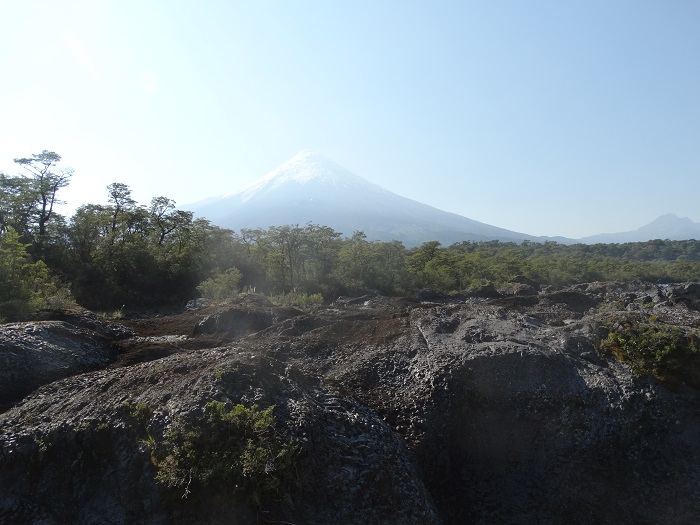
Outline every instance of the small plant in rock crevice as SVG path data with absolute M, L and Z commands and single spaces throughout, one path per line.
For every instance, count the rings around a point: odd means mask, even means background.
M 153 414 L 153 409 L 147 404 L 140 402 L 135 404 L 125 401 L 120 404 L 127 410 L 129 415 L 138 425 L 142 429 L 146 428 Z
M 689 332 L 683 327 L 667 325 L 653 316 L 642 322 L 635 322 L 628 320 L 611 321 L 605 325 L 607 336 L 600 342 L 600 353 L 612 355 L 629 366 L 633 373 L 638 376 L 652 375 L 661 381 L 671 384 L 682 382 L 700 389 L 700 339 L 697 333 Z

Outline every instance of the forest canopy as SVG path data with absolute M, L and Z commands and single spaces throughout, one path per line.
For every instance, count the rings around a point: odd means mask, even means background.
M 176 202 L 164 196 L 153 197 L 147 205 L 134 201 L 129 186 L 116 182 L 106 187 L 106 204 L 87 203 L 78 207 L 70 218 L 56 213 L 60 190 L 69 184 L 72 170 L 60 167 L 61 156 L 49 151 L 14 160 L 25 172 L 17 175 L 0 174 L 0 320 L 26 319 L 39 309 L 56 307 L 71 301 L 91 309 L 137 308 L 181 304 L 204 293 L 220 294 L 217 283 L 229 290 L 252 289 L 265 294 L 319 294 L 326 299 L 372 290 L 391 295 L 408 295 L 425 288 L 444 293 L 459 293 L 487 283 L 503 288 L 519 283 L 559 286 L 595 281 L 679 282 L 700 280 L 700 241 L 657 240 L 624 244 L 568 245 L 549 243 L 462 242 L 445 247 L 435 240 L 414 248 L 406 248 L 400 241 L 384 242 L 369 240 L 363 232 L 337 232 L 323 224 L 283 225 L 235 231 L 221 228 L 176 207 Z

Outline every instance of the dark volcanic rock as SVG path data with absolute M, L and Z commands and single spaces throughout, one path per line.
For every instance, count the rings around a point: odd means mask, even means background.
M 180 333 L 190 332 L 208 314 L 190 345 L 223 331 L 236 341 L 207 349 L 180 348 L 175 355 L 129 367 L 91 372 L 45 385 L 2 416 L 0 442 L 0 522 L 15 523 L 344 523 L 562 523 L 683 524 L 700 522 L 700 393 L 684 385 L 667 386 L 650 377 L 635 377 L 625 365 L 595 352 L 609 319 L 647 320 L 651 315 L 692 331 L 700 324 L 700 314 L 685 301 L 668 300 L 693 287 L 666 288 L 636 284 L 596 283 L 535 296 L 471 297 L 457 303 L 419 302 L 381 297 L 346 299 L 308 314 L 252 303 L 178 318 Z M 191 495 L 157 485 L 148 439 L 161 441 L 178 421 L 202 418 L 205 404 L 213 400 L 274 408 L 277 433 L 302 447 L 291 497 L 294 507 L 284 509 L 278 498 L 268 498 L 260 508 L 241 498 L 234 486 L 191 487 Z M 147 407 L 147 420 L 140 430 L 134 422 L 134 407 Z M 165 318 L 160 326 L 173 327 Z
M 70 310 L 62 312 L 50 312 L 47 316 L 45 320 L 49 320 L 62 321 L 70 325 L 90 331 L 108 338 L 112 340 L 121 340 L 134 337 L 135 333 L 130 329 L 118 323 L 112 321 L 108 321 L 92 312 L 87 310 Z
M 43 384 L 65 377 L 87 371 L 105 367 L 115 355 L 114 346 L 106 338 L 62 321 L 41 321 L 29 323 L 0 324 L 0 406 L 19 399 Z
M 266 308 L 262 309 L 254 308 L 234 307 L 208 315 L 197 323 L 193 331 L 194 335 L 205 334 L 211 334 L 225 332 L 233 338 L 238 338 L 258 332 L 273 325 L 304 313 L 292 308 Z
M 669 286 L 666 292 L 668 299 L 675 303 L 685 303 L 690 307 L 696 309 L 700 309 L 700 283 L 686 283 L 681 285 L 675 285 Z
M 599 301 L 598 299 L 590 294 L 573 290 L 568 290 L 564 291 L 554 292 L 543 294 L 542 299 L 554 304 L 561 303 L 571 310 L 578 313 L 583 313 L 597 305 Z
M 502 297 L 502 294 L 497 290 L 493 284 L 489 284 L 480 286 L 469 291 L 468 295 L 471 297 L 482 298 L 489 298 L 493 299 Z
M 257 523 L 262 519 L 277 522 L 283 518 L 300 523 L 439 523 L 436 513 L 406 447 L 379 416 L 370 409 L 318 387 L 316 380 L 265 356 L 244 348 L 223 348 L 178 355 L 124 369 L 106 371 L 75 377 L 44 386 L 19 406 L 6 413 L 2 421 L 0 499 L 0 523 Z M 183 490 L 168 490 L 156 485 L 150 454 L 144 443 L 148 435 L 161 440 L 175 420 L 203 414 L 203 405 L 213 400 L 264 406 L 275 405 L 279 433 L 294 440 L 303 448 L 296 469 L 300 480 L 292 495 L 296 506 L 292 516 L 275 515 L 266 501 L 267 511 L 258 513 L 251 504 L 236 497 L 235 487 L 191 487 L 191 494 L 183 498 Z M 146 431 L 138 432 L 133 414 L 135 407 L 147 407 L 150 414 Z

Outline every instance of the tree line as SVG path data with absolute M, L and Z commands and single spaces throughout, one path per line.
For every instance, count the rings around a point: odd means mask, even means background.
M 249 288 L 265 294 L 320 294 L 326 299 L 373 290 L 390 295 L 407 295 L 426 288 L 445 293 L 462 292 L 489 282 L 504 288 L 518 281 L 560 286 L 583 282 L 616 280 L 627 281 L 675 282 L 700 280 L 700 242 L 659 240 L 627 244 L 564 245 L 553 242 L 463 242 L 444 247 L 436 240 L 411 249 L 398 241 L 384 242 L 369 240 L 361 230 L 345 236 L 329 227 L 315 224 L 271 226 L 267 228 L 231 230 L 221 228 L 176 207 L 175 201 L 163 196 L 155 197 L 146 205 L 135 202 L 129 186 L 116 182 L 106 186 L 106 204 L 83 204 L 69 218 L 56 213 L 59 191 L 69 184 L 72 170 L 60 167 L 61 155 L 45 151 L 15 161 L 25 172 L 17 175 L 0 174 L 0 319 L 11 320 L 25 318 L 38 309 L 55 307 L 70 300 L 92 309 L 135 308 L 180 303 L 214 289 L 223 281 L 231 288 Z

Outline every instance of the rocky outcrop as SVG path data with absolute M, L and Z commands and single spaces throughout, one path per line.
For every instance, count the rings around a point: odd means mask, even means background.
M 193 335 L 225 333 L 235 339 L 258 332 L 291 318 L 302 314 L 301 311 L 291 308 L 276 308 L 272 307 L 262 308 L 245 308 L 238 307 L 224 309 L 206 316 L 194 326 Z
M 235 487 L 189 487 L 190 494 L 183 500 L 184 490 L 165 489 L 155 482 L 151 453 L 145 442 L 149 435 L 161 441 L 173 421 L 203 414 L 203 405 L 213 400 L 274 407 L 279 431 L 304 447 L 297 465 L 298 483 L 293 494 L 295 523 L 365 522 L 438 523 L 437 515 L 405 446 L 380 417 L 365 406 L 329 393 L 300 371 L 243 348 L 223 348 L 170 357 L 132 367 L 84 375 L 47 385 L 4 416 L 2 442 L 2 495 L 0 499 L 0 521 L 20 523 L 256 523 L 256 513 L 244 498 L 237 499 Z M 136 412 L 140 409 L 149 414 L 145 428 L 139 429 Z M 259 510 L 259 519 L 279 520 L 290 516 L 269 514 Z
M 666 385 L 651 377 L 635 377 L 625 365 L 596 351 L 610 319 L 643 320 L 652 317 L 694 331 L 700 323 L 693 286 L 652 287 L 638 284 L 595 283 L 563 290 L 524 294 L 516 291 L 461 298 L 430 297 L 425 301 L 370 296 L 358 301 L 346 298 L 311 313 L 276 309 L 269 304 L 232 306 L 218 312 L 191 312 L 179 319 L 186 338 L 172 355 L 127 367 L 95 371 L 44 385 L 0 417 L 0 522 L 25 523 L 364 523 L 696 523 L 700 518 L 700 394 L 684 384 Z M 285 494 L 269 494 L 255 503 L 234 486 L 170 488 L 156 482 L 158 447 L 181 421 L 201 421 L 210 402 L 273 407 L 278 435 L 300 447 L 294 482 Z M 196 346 L 222 329 L 229 339 L 207 349 Z
M 31 323 L 0 324 L 0 406 L 4 406 L 13 401 L 17 401 L 41 385 L 61 378 L 104 367 L 112 360 L 116 351 L 111 340 L 124 336 L 128 331 L 122 328 L 117 330 L 108 323 L 98 321 L 88 316 L 76 316 L 72 318 L 76 324 L 60 321 L 39 321 Z M 100 333 L 95 330 L 86 329 L 78 326 L 89 322 L 91 328 L 99 327 Z

